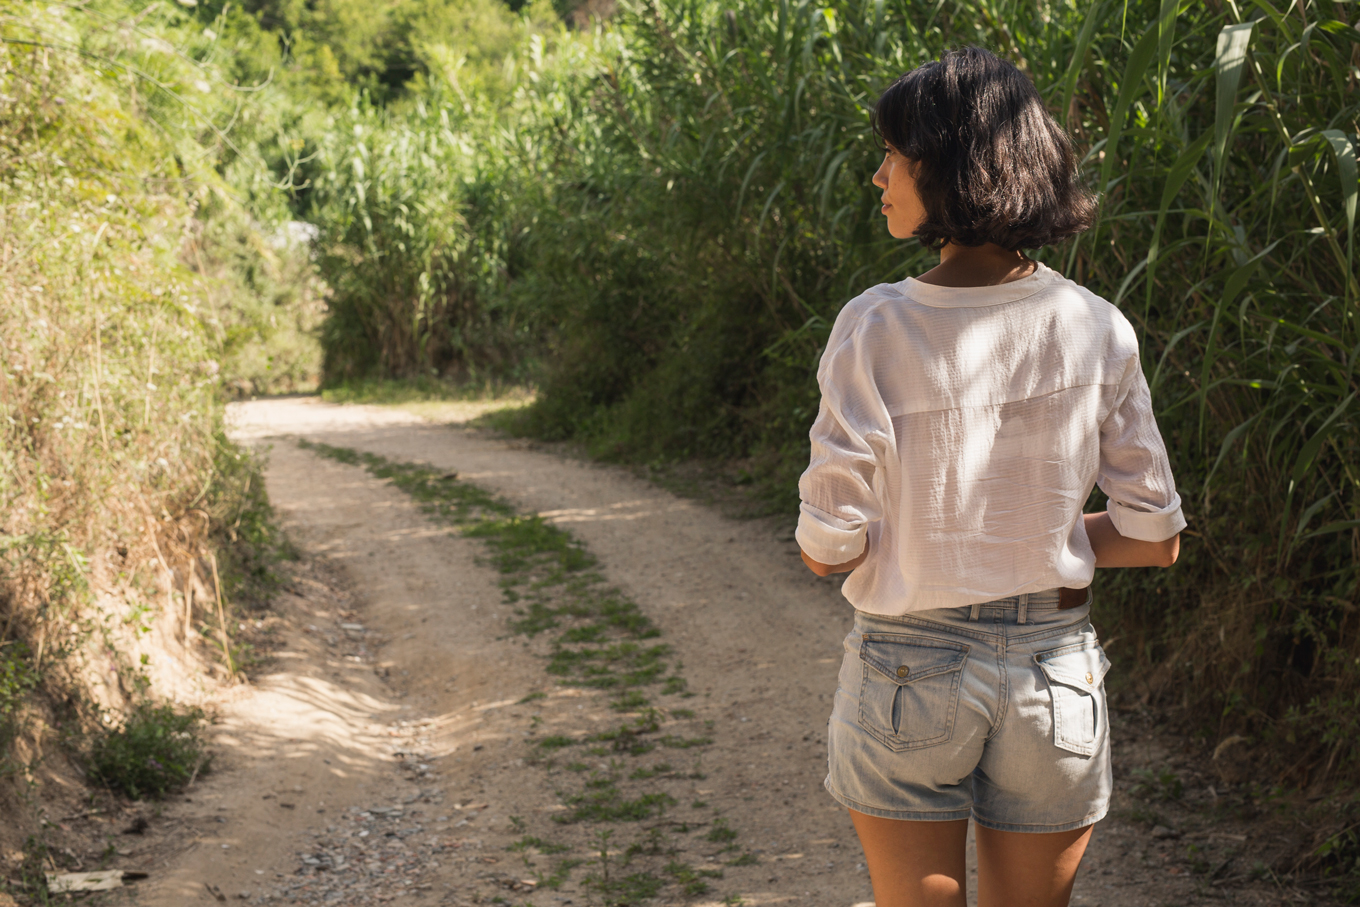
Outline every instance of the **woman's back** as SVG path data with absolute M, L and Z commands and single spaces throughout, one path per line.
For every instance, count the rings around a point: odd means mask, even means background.
M 814 457 L 799 489 L 804 503 L 798 538 L 804 551 L 837 563 L 850 528 L 867 524 L 869 556 L 844 585 L 845 597 L 860 610 L 887 615 L 962 605 L 1051 588 L 1085 586 L 1092 580 L 1094 560 L 1080 514 L 1096 478 L 1138 536 L 1165 538 L 1179 530 L 1179 504 L 1142 377 L 1134 331 L 1120 312 L 1102 299 L 1040 264 L 1031 276 L 994 287 L 943 288 L 916 280 L 876 286 L 843 308 L 818 371 L 824 391 L 822 408 L 811 434 Z M 1119 445 L 1100 443 L 1111 432 L 1119 433 Z

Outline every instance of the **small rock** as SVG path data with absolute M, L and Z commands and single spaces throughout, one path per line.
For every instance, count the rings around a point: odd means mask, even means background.
M 1181 837 L 1181 833 L 1178 831 L 1163 825 L 1156 825 L 1151 832 L 1153 838 L 1161 840 L 1166 839 L 1175 839 Z

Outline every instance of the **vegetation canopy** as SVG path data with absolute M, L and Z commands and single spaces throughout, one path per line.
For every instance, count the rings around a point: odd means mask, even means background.
M 1074 140 L 1100 210 L 1090 231 L 1042 254 L 1048 263 L 1119 305 L 1139 330 L 1151 386 L 1191 522 L 1182 560 L 1171 573 L 1128 572 L 1101 578 L 1097 610 L 1136 699 L 1178 709 L 1212 741 L 1242 735 L 1273 750 L 1278 777 L 1300 786 L 1360 771 L 1348 741 L 1360 728 L 1360 636 L 1357 632 L 1357 352 L 1355 269 L 1358 18 L 1354 4 L 970 3 L 965 8 L 899 2 L 624 2 L 609 20 L 571 34 L 524 24 L 525 42 L 502 59 L 509 92 L 479 105 L 433 71 L 381 105 L 361 98 L 319 140 L 314 181 L 299 210 L 319 227 L 322 267 L 334 289 L 323 337 L 327 383 L 418 376 L 535 381 L 539 401 L 499 424 L 541 438 L 578 440 L 597 456 L 648 462 L 690 457 L 739 459 L 775 508 L 790 512 L 817 398 L 813 369 L 837 310 L 865 287 L 924 269 L 925 251 L 887 238 L 869 179 L 877 156 L 870 113 L 886 85 L 947 49 L 976 44 L 1015 62 Z
M 3 255 L 0 408 L 5 701 L 25 695 L 54 651 L 65 651 L 92 576 L 143 575 L 180 591 L 202 523 L 267 547 L 266 506 L 218 429 L 222 396 L 322 385 L 344 399 L 390 383 L 535 384 L 536 403 L 499 421 L 514 432 L 579 442 L 596 456 L 651 464 L 693 457 L 737 461 L 771 508 L 791 514 L 818 396 L 813 372 L 836 312 L 864 288 L 926 269 L 929 250 L 888 238 L 869 179 L 879 157 L 871 115 L 883 89 L 920 64 L 970 44 L 1012 60 L 1074 142 L 1086 188 L 1100 203 L 1092 229 L 1040 254 L 1050 265 L 1119 305 L 1139 331 L 1147 373 L 1190 521 L 1181 561 L 1169 572 L 1128 571 L 1099 578 L 1098 621 L 1125 678 L 1124 703 L 1158 703 L 1212 742 L 1245 737 L 1270 756 L 1274 779 L 1301 787 L 1360 777 L 1353 739 L 1360 731 L 1360 436 L 1355 231 L 1360 110 L 1360 6 L 1323 0 L 1185 3 L 1168 0 L 972 0 L 954 5 L 887 0 L 592 0 L 584 4 L 482 0 L 153 2 L 0 6 L 0 215 Z M 264 576 L 263 561 L 241 553 L 239 576 Z M 157 545 L 170 536 L 184 541 L 180 562 Z

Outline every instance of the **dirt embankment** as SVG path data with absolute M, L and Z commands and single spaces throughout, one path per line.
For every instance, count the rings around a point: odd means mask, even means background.
M 281 627 L 269 668 L 219 704 L 217 770 L 159 810 L 125 861 L 152 876 L 121 896 L 148 907 L 232 900 L 266 904 L 437 904 L 590 905 L 633 900 L 659 904 L 869 906 L 873 897 L 848 817 L 820 788 L 825 771 L 824 731 L 850 611 L 834 583 L 815 579 L 801 566 L 788 524 L 731 520 L 614 469 L 567 459 L 453 424 L 433 424 L 402 412 L 294 399 L 245 403 L 233 412 L 237 437 L 269 447 L 268 488 L 287 530 L 304 553 L 280 602 Z M 622 721 L 618 699 L 589 688 L 561 686 L 547 671 L 545 640 L 508 632 L 510 612 L 483 543 L 430 520 L 408 494 L 364 470 L 298 447 L 297 438 L 434 466 L 573 533 L 597 559 L 603 578 L 654 622 L 693 695 L 666 698 L 654 736 L 671 744 L 629 750 L 588 743 Z M 1129 713 L 1117 725 L 1119 793 L 1114 817 L 1100 824 L 1072 903 L 1108 907 L 1195 903 L 1274 904 L 1306 895 L 1277 881 L 1269 861 L 1289 844 L 1269 840 L 1242 797 L 1237 820 L 1212 804 L 1229 798 L 1191 757 Z

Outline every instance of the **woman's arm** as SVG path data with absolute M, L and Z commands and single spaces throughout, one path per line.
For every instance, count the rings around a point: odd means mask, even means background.
M 865 561 L 869 552 L 869 548 L 866 540 L 865 548 L 859 556 L 848 562 L 837 565 L 827 565 L 815 560 L 805 552 L 800 551 L 803 562 L 818 576 L 823 577 L 834 574 L 852 571 Z
M 1148 542 L 1122 536 L 1115 527 L 1108 512 L 1084 514 L 1086 533 L 1096 557 L 1096 568 L 1143 567 L 1147 566 L 1170 567 L 1178 559 L 1180 539 L 1179 533 L 1169 539 L 1159 542 Z
M 1107 511 L 1084 515 L 1086 533 L 1096 557 L 1097 568 L 1171 567 L 1179 556 L 1180 538 L 1179 533 L 1171 538 L 1160 542 L 1149 542 L 1123 537 L 1115 528 Z M 823 564 L 801 551 L 802 561 L 819 577 L 852 571 L 865 561 L 869 551 L 867 542 L 864 551 L 852 561 L 836 565 Z

